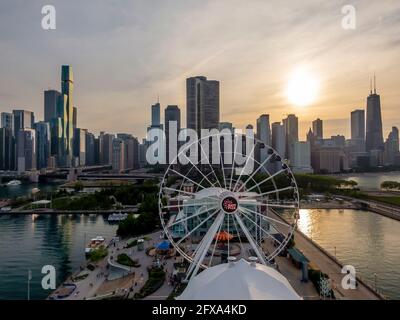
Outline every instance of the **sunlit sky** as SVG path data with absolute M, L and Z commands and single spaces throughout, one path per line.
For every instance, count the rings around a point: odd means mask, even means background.
M 65 64 L 73 65 L 75 80 L 75 104 L 78 108 L 78 125 L 95 133 L 102 130 L 114 133 L 126 131 L 142 138 L 150 121 L 150 105 L 156 101 L 159 93 L 161 105 L 178 104 L 182 111 L 183 123 L 186 119 L 185 78 L 202 74 L 221 83 L 221 121 L 231 121 L 238 128 L 254 123 L 259 114 L 270 114 L 271 121 L 279 121 L 288 113 L 298 114 L 300 123 L 300 138 L 303 140 L 312 120 L 318 117 L 324 120 L 324 135 L 343 134 L 350 136 L 350 112 L 357 108 L 365 108 L 370 79 L 376 72 L 378 92 L 381 96 L 385 138 L 392 125 L 400 126 L 400 0 L 367 1 L 283 0 L 276 1 L 252 0 L 175 1 L 169 0 L 117 1 L 72 1 L 50 0 L 42 1 L 2 0 L 0 4 L 0 111 L 22 108 L 34 111 L 37 119 L 43 119 L 43 91 L 49 88 L 60 89 L 60 65 Z M 306 69 L 318 86 L 318 91 L 311 103 L 304 106 L 295 105 L 288 97 L 287 92 L 291 77 L 298 68 Z M 45 31 L 41 28 L 41 7 L 48 4 L 54 5 L 57 11 L 57 30 Z M 343 30 L 341 23 L 342 18 L 341 7 L 351 3 L 356 9 L 357 24 L 355 30 Z

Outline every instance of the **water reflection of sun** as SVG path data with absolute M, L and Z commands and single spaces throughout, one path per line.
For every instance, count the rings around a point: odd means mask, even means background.
M 297 223 L 298 223 L 298 227 L 300 230 L 302 232 L 308 236 L 311 237 L 313 230 L 313 223 L 311 215 L 311 210 L 307 209 L 300 209 L 299 212 L 299 216 L 300 216 Z

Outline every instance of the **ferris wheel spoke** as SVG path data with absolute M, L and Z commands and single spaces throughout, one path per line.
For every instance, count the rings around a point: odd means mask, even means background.
M 243 174 L 243 172 L 246 168 L 248 161 L 252 155 L 253 155 L 255 150 L 256 145 L 255 142 L 249 156 L 248 155 L 244 165 L 243 169 L 242 169 L 238 178 L 235 183 L 233 190 L 236 190 L 237 185 L 241 178 Z
M 252 248 L 255 252 L 259 260 L 262 264 L 267 265 L 267 261 L 265 255 L 261 250 L 260 252 L 260 247 L 258 247 L 250 233 L 245 225 L 243 221 L 239 216 L 239 215 L 235 213 L 234 216 L 242 230 L 250 244 Z
M 248 216 L 247 215 L 244 211 L 239 210 L 245 218 L 249 221 L 257 228 L 262 231 L 270 238 L 274 240 L 280 244 L 281 246 L 282 244 L 282 243 L 274 238 L 272 235 L 263 228 L 256 223 Z
M 213 208 L 207 208 L 196 213 L 192 215 L 186 217 L 182 219 L 177 220 L 172 223 L 167 225 L 168 229 L 169 228 L 175 225 L 182 223 L 191 219 L 193 219 L 199 216 L 212 210 L 216 209 L 216 207 L 211 207 Z
M 177 174 L 183 178 L 189 181 L 203 189 L 207 189 L 205 187 L 194 181 L 186 176 L 185 176 L 177 171 L 173 169 L 169 169 L 176 174 Z
M 217 246 L 218 239 L 216 236 L 215 241 L 212 252 L 208 266 L 210 267 L 212 263 L 213 258 L 215 253 L 216 246 Z M 222 227 L 222 223 L 221 223 L 217 232 L 217 234 L 221 231 Z
M 189 268 L 186 278 L 191 274 L 190 279 L 192 279 L 197 273 L 201 264 L 204 259 L 216 233 L 219 227 L 223 222 L 224 217 L 224 213 L 220 212 L 215 220 L 204 237 L 204 241 L 201 249 L 197 251 L 192 263 Z
M 212 217 L 216 215 L 220 210 L 219 208 L 212 213 L 205 219 L 199 224 L 194 228 L 187 234 L 177 242 L 177 246 L 178 245 L 184 241 L 186 239 L 198 229 L 206 222 Z
M 178 189 L 167 187 L 165 187 L 165 190 L 174 191 L 174 192 L 183 193 L 189 195 L 195 196 L 197 194 L 195 193 L 186 191 Z M 213 199 L 218 200 L 220 199 L 216 196 L 208 196 L 205 198 L 209 199 Z
M 259 186 L 264 183 L 265 183 L 282 173 L 286 171 L 286 169 L 282 169 L 278 171 L 272 175 L 269 176 L 265 179 L 253 186 L 247 190 L 248 192 Z
M 233 220 L 234 227 L 236 231 L 239 241 L 241 249 L 242 254 L 246 253 L 245 252 L 245 251 L 244 247 L 242 243 L 240 234 L 235 221 L 235 218 L 231 219 Z
M 189 195 L 193 195 L 194 197 L 195 193 L 190 192 L 178 189 L 167 187 L 165 187 L 165 190 L 173 191 L 174 192 L 183 193 Z
M 235 161 L 237 146 L 238 142 L 236 138 L 236 136 L 238 135 L 234 134 L 234 151 L 232 157 L 232 164 L 231 173 L 230 177 L 229 190 L 232 190 L 232 185 L 233 177 L 235 166 Z
M 245 186 L 255 175 L 261 168 L 264 168 L 264 165 L 269 161 L 272 156 L 272 154 L 266 158 L 258 167 L 258 169 L 257 167 L 244 183 Z
M 293 189 L 295 189 L 296 188 L 292 186 L 288 186 L 288 187 L 277 189 L 270 191 L 258 194 L 253 195 L 255 196 L 248 196 L 240 198 L 243 200 L 247 199 L 251 199 L 255 197 L 261 197 L 267 195 L 273 194 L 285 191 Z
M 296 208 L 294 204 L 281 204 L 269 203 L 265 203 L 257 201 L 255 202 L 250 203 L 248 204 L 255 205 L 264 206 L 268 207 L 279 208 Z M 246 204 L 246 201 L 248 200 L 243 200 L 242 202 L 239 198 L 239 204 Z
M 208 183 L 209 182 L 212 187 L 215 187 L 215 184 L 210 181 L 206 175 L 204 175 L 202 171 L 198 169 L 198 168 L 190 159 L 190 158 L 185 155 L 184 155 L 186 158 L 192 165 L 197 171 L 198 172 L 203 176 L 203 179 L 206 179 Z M 218 183 L 218 180 L 217 181 Z
M 162 209 L 181 208 L 182 207 L 193 207 L 197 205 L 200 206 L 213 205 L 217 204 L 217 201 L 213 202 L 207 202 L 195 204 L 191 203 L 187 204 L 178 204 L 174 205 L 162 206 Z
M 218 140 L 219 156 L 220 162 L 222 169 L 223 178 L 224 186 L 225 190 L 227 188 L 226 181 L 225 173 L 224 162 L 224 158 L 222 156 L 221 145 L 220 136 L 218 136 Z
M 286 227 L 291 227 L 290 225 L 286 223 L 270 217 L 266 215 L 264 215 L 258 212 L 244 207 L 240 207 L 240 209 L 249 212 L 247 213 L 255 214 L 263 218 L 272 222 L 278 223 Z
M 209 158 L 205 152 L 203 147 L 201 143 L 199 143 L 200 147 L 200 148 L 202 152 L 206 157 L 207 158 L 207 162 L 213 173 L 220 188 L 222 188 L 222 187 L 219 181 L 218 177 L 215 172 L 212 166 Z

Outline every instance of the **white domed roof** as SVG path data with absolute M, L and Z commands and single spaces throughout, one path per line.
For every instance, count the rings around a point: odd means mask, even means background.
M 294 290 L 284 276 L 274 269 L 261 264 L 252 264 L 242 259 L 240 261 L 231 263 L 225 263 L 206 269 L 191 280 L 185 290 L 177 299 L 180 300 L 300 300 L 302 299 Z

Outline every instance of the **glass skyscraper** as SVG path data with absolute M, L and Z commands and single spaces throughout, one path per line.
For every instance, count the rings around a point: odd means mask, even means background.
M 218 81 L 212 80 L 207 80 L 207 78 L 202 76 L 199 76 L 190 78 L 186 79 L 187 113 L 187 127 L 196 130 L 200 138 L 201 129 L 218 129 L 220 120 L 220 86 Z
M 36 131 L 36 146 L 37 152 L 36 150 L 37 156 L 37 169 L 47 168 L 49 159 L 51 153 L 50 150 L 51 146 L 50 137 L 50 126 L 48 122 L 43 121 L 35 123 L 34 127 Z

